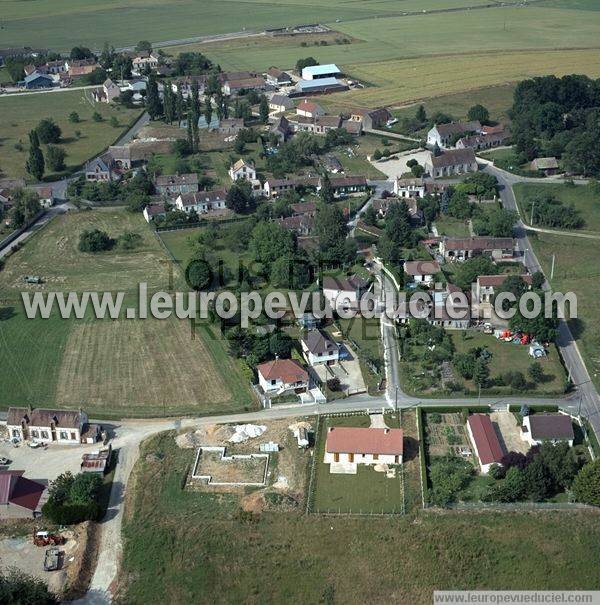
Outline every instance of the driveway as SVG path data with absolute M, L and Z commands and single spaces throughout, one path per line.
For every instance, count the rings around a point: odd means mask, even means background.
M 407 152 L 398 156 L 398 159 L 393 159 L 374 161 L 371 162 L 378 170 L 385 174 L 389 179 L 393 180 L 397 177 L 401 176 L 405 173 L 410 172 L 410 168 L 408 168 L 407 163 L 409 160 L 414 159 L 423 167 L 429 156 L 429 151 L 418 151 L 416 152 Z
M 520 438 L 520 428 L 515 417 L 511 412 L 504 411 L 490 413 L 490 418 L 496 430 L 502 446 L 506 452 L 514 451 L 526 454 L 529 448 L 528 444 Z
M 69 471 L 74 474 L 80 472 L 80 466 L 82 459 L 82 454 L 100 449 L 101 444 L 81 445 L 65 445 L 51 444 L 46 448 L 41 447 L 33 449 L 24 444 L 15 447 L 12 443 L 2 442 L 0 446 L 0 456 L 9 458 L 12 462 L 8 467 L 9 470 L 24 470 L 27 478 L 44 482 L 53 480 L 62 473 Z

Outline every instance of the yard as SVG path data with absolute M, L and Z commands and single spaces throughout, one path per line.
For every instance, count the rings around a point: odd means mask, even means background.
M 444 235 L 450 237 L 469 237 L 470 233 L 468 224 L 465 220 L 456 219 L 448 215 L 441 215 L 435 222 L 435 226 L 437 229 L 439 235 Z
M 314 454 L 314 494 L 310 511 L 318 513 L 362 513 L 367 514 L 404 513 L 402 466 L 396 466 L 394 478 L 387 477 L 385 472 L 377 471 L 371 466 L 357 464 L 357 475 L 330 474 L 329 464 L 323 462 L 325 443 L 328 427 L 337 426 L 366 427 L 370 426 L 370 419 L 368 415 L 355 415 L 351 416 L 329 416 L 321 417 Z M 399 418 L 387 416 L 386 422 L 390 428 L 399 427 Z
M 144 443 L 126 498 L 123 566 L 119 582 L 119 597 L 126 603 L 213 603 L 216 594 L 225 602 L 267 602 L 416 603 L 431 603 L 433 589 L 502 589 L 509 585 L 515 589 L 600 589 L 600 579 L 594 571 L 600 564 L 597 546 L 600 536 L 596 515 L 583 512 L 531 514 L 427 514 L 387 517 L 327 516 L 263 511 L 253 514 L 242 512 L 238 495 L 192 492 L 181 489 L 189 464 L 190 451 L 177 448 L 170 433 L 157 436 Z M 515 575 L 515 560 L 520 561 L 519 573 Z M 557 540 L 557 536 L 569 536 L 569 540 Z
M 454 348 L 453 358 L 459 354 L 466 353 L 475 348 L 486 348 L 492 355 L 489 365 L 490 373 L 488 384 L 481 391 L 482 395 L 506 395 L 527 393 L 528 399 L 538 396 L 563 395 L 566 377 L 556 349 L 551 347 L 548 356 L 540 360 L 544 374 L 542 381 L 538 383 L 533 383 L 527 371 L 533 361 L 528 354 L 528 347 L 524 345 L 516 345 L 496 339 L 493 335 L 485 334 L 474 330 L 462 331 L 449 330 Z M 478 394 L 478 389 L 472 380 L 464 380 L 454 366 L 452 360 L 432 364 L 428 357 L 426 347 L 407 335 L 406 328 L 401 328 L 401 343 L 402 357 L 399 365 L 402 387 L 406 392 L 415 396 L 434 397 L 439 395 L 458 397 L 466 395 L 474 396 Z M 507 380 L 517 372 L 521 373 L 526 384 L 516 389 Z
M 572 205 L 580 214 L 586 223 L 578 232 L 589 232 L 596 233 L 600 232 L 600 188 L 597 184 L 585 185 L 556 184 L 542 183 L 519 183 L 514 186 L 514 193 L 525 223 L 530 224 L 531 214 L 530 209 L 532 200 L 541 196 L 550 195 L 562 202 L 567 207 Z M 535 217 L 535 209 L 534 207 L 533 226 L 538 226 Z
M 220 335 L 206 327 L 192 327 L 189 323 L 172 317 L 168 319 L 126 319 L 124 310 L 118 320 L 96 319 L 89 309 L 83 319 L 62 319 L 55 310 L 48 319 L 27 319 L 20 299 L 20 290 L 125 292 L 124 305 L 137 307 L 137 291 L 139 282 L 147 282 L 149 294 L 159 290 L 170 291 L 169 272 L 173 270 L 173 286 L 181 290 L 182 282 L 178 268 L 168 261 L 158 241 L 141 216 L 117 208 L 68 213 L 56 218 L 9 258 L 0 276 L 0 294 L 3 298 L 0 326 L 0 363 L 7 369 L 0 397 L 0 406 L 23 404 L 74 407 L 82 405 L 96 417 L 147 416 L 236 410 L 252 405 L 251 395 L 235 364 L 226 354 Z M 78 252 L 79 232 L 91 228 L 105 229 L 113 238 L 127 231 L 141 236 L 139 247 L 128 251 L 116 245 L 115 250 L 94 255 Z M 24 286 L 24 275 L 40 275 L 43 285 Z
M 452 332 L 454 345 L 457 353 L 467 353 L 471 348 L 484 347 L 492 354 L 489 366 L 491 383 L 501 375 L 508 372 L 520 372 L 529 380 L 527 370 L 533 361 L 528 354 L 528 345 L 517 345 L 497 339 L 492 335 L 474 331 Z M 529 391 L 530 395 L 542 395 L 563 394 L 565 382 L 565 373 L 556 348 L 551 346 L 548 356 L 540 360 L 545 376 L 544 380 L 536 385 L 535 389 Z M 470 381 L 467 381 L 469 388 L 476 389 Z M 499 392 L 508 387 L 498 386 Z
M 53 118 L 63 132 L 59 145 L 64 148 L 67 154 L 66 160 L 67 170 L 71 171 L 115 142 L 141 114 L 141 109 L 129 109 L 119 105 L 102 103 L 92 104 L 85 95 L 89 91 L 79 90 L 24 95 L 0 98 L 0 115 L 2 115 L 2 136 L 0 140 L 0 176 L 12 177 L 27 176 L 25 168 L 29 148 L 28 133 L 35 128 L 40 120 L 47 117 Z M 80 119 L 79 123 L 71 123 L 68 118 L 72 112 L 78 112 Z M 103 121 L 97 122 L 91 118 L 95 111 L 102 115 Z M 117 117 L 118 127 L 111 126 L 108 121 L 113 117 Z M 51 173 L 47 171 L 45 177 L 53 177 Z M 37 41 L 31 40 L 32 45 Z

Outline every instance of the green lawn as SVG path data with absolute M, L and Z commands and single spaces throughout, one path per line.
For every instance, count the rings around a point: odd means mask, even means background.
M 28 404 L 76 408 L 82 405 L 96 417 L 149 416 L 237 411 L 254 405 L 248 386 L 235 363 L 226 354 L 221 336 L 201 328 L 194 330 L 188 321 L 176 319 L 126 319 L 124 308 L 117 320 L 96 319 L 89 308 L 83 319 L 61 319 L 56 311 L 47 319 L 25 317 L 20 294 L 22 290 L 47 292 L 120 291 L 125 294 L 124 304 L 136 308 L 138 283 L 146 281 L 150 295 L 159 290 L 170 291 L 169 272 L 173 271 L 173 286 L 180 291 L 183 286 L 178 267 L 169 262 L 160 244 L 140 214 L 131 214 L 122 209 L 110 209 L 74 212 L 57 217 L 9 258 L 0 276 L 0 363 L 5 369 L 0 397 L 0 407 L 18 404 Z M 113 238 L 128 230 L 142 236 L 141 246 L 129 252 L 118 247 L 109 252 L 88 255 L 80 252 L 77 247 L 81 231 L 92 228 L 104 229 Z M 40 286 L 24 286 L 24 275 L 39 275 L 44 283 Z
M 453 340 L 457 353 L 464 353 L 473 348 L 484 347 L 493 354 L 490 363 L 490 376 L 492 380 L 503 373 L 511 371 L 521 371 L 528 380 L 527 369 L 532 361 L 528 354 L 528 346 L 507 343 L 491 335 L 478 332 L 470 331 L 466 332 L 453 332 Z M 552 347 L 548 356 L 540 361 L 547 377 L 545 382 L 538 384 L 533 393 L 538 394 L 561 394 L 564 388 L 565 374 L 556 349 Z M 471 383 L 471 388 L 476 388 Z M 502 389 L 507 387 L 497 387 Z
M 184 491 L 182 485 L 194 451 L 178 449 L 171 433 L 164 433 L 145 442 L 128 488 L 124 525 L 124 551 L 118 589 L 121 602 L 145 605 L 163 603 L 214 603 L 216 594 L 222 602 L 277 603 L 288 602 L 311 603 L 431 603 L 433 589 L 524 589 L 599 590 L 600 580 L 596 570 L 600 564 L 600 529 L 595 515 L 583 512 L 531 514 L 456 513 L 407 515 L 382 518 L 307 515 L 297 512 L 242 513 L 237 495 Z
M 577 296 L 578 318 L 570 320 L 569 324 L 583 356 L 590 375 L 596 386 L 600 389 L 600 320 L 597 310 L 598 280 L 599 275 L 598 264 L 598 241 L 546 234 L 535 234 L 529 233 L 530 241 L 545 274 L 550 281 L 554 291 L 563 292 L 575 292 Z M 553 254 L 555 258 L 554 278 L 550 280 Z
M 441 215 L 435 222 L 439 235 L 445 235 L 451 237 L 469 237 L 470 234 L 468 225 L 466 221 L 454 218 L 448 215 Z
M 2 134 L 0 138 L 0 175 L 9 177 L 26 176 L 25 164 L 28 154 L 28 134 L 42 118 L 52 117 L 62 130 L 62 139 L 59 145 L 63 147 L 67 153 L 66 162 L 68 171 L 74 169 L 112 144 L 122 135 L 141 113 L 141 109 L 129 109 L 114 104 L 108 105 L 104 103 L 90 104 L 83 94 L 89 91 L 65 91 L 0 98 L 0 114 L 2 118 Z M 79 114 L 81 120 L 78 124 L 69 122 L 68 117 L 74 111 Z M 95 111 L 105 118 L 103 122 L 94 122 L 91 117 Z M 120 127 L 115 128 L 108 123 L 112 116 L 117 118 Z M 46 177 L 53 178 L 51 172 L 47 169 Z
M 579 185 L 535 183 L 517 183 L 513 189 L 521 211 L 524 215 L 524 221 L 529 225 L 530 215 L 525 211 L 530 205 L 530 199 L 548 194 L 553 196 L 568 206 L 573 205 L 586 222 L 582 229 L 576 231 L 600 232 L 600 188 L 596 184 L 588 185 Z M 536 225 L 534 208 L 534 226 Z

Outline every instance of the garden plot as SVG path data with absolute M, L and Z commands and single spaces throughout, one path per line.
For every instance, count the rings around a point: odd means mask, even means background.
M 242 454 L 226 455 L 225 447 L 215 447 L 209 446 L 199 448 L 196 458 L 194 469 L 192 473 L 192 479 L 206 482 L 210 486 L 262 486 L 266 485 L 269 458 L 269 454 Z
M 427 425 L 427 436 L 429 451 L 431 457 L 438 457 L 450 455 L 471 455 L 472 449 L 461 414 L 459 413 L 447 413 L 443 414 L 435 413 L 426 414 Z

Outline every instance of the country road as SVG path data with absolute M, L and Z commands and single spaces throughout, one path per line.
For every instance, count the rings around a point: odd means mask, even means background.
M 600 398 L 597 390 L 591 379 L 577 345 L 567 323 L 561 319 L 559 326 L 559 334 L 557 342 L 569 376 L 577 390 L 577 394 L 580 399 L 582 415 L 587 418 L 596 435 L 600 439 Z M 519 208 L 513 190 L 513 185 L 522 181 L 522 177 L 511 174 L 499 169 L 488 163 L 483 170 L 497 178 L 500 185 L 500 195 L 504 208 L 517 212 L 519 219 L 515 227 L 515 236 L 518 248 L 523 254 L 522 262 L 532 274 L 542 269 L 527 235 L 527 227 L 522 220 Z M 550 286 L 547 281 L 544 285 L 544 290 L 551 291 Z M 563 235 L 567 235 L 566 231 L 561 233 Z

